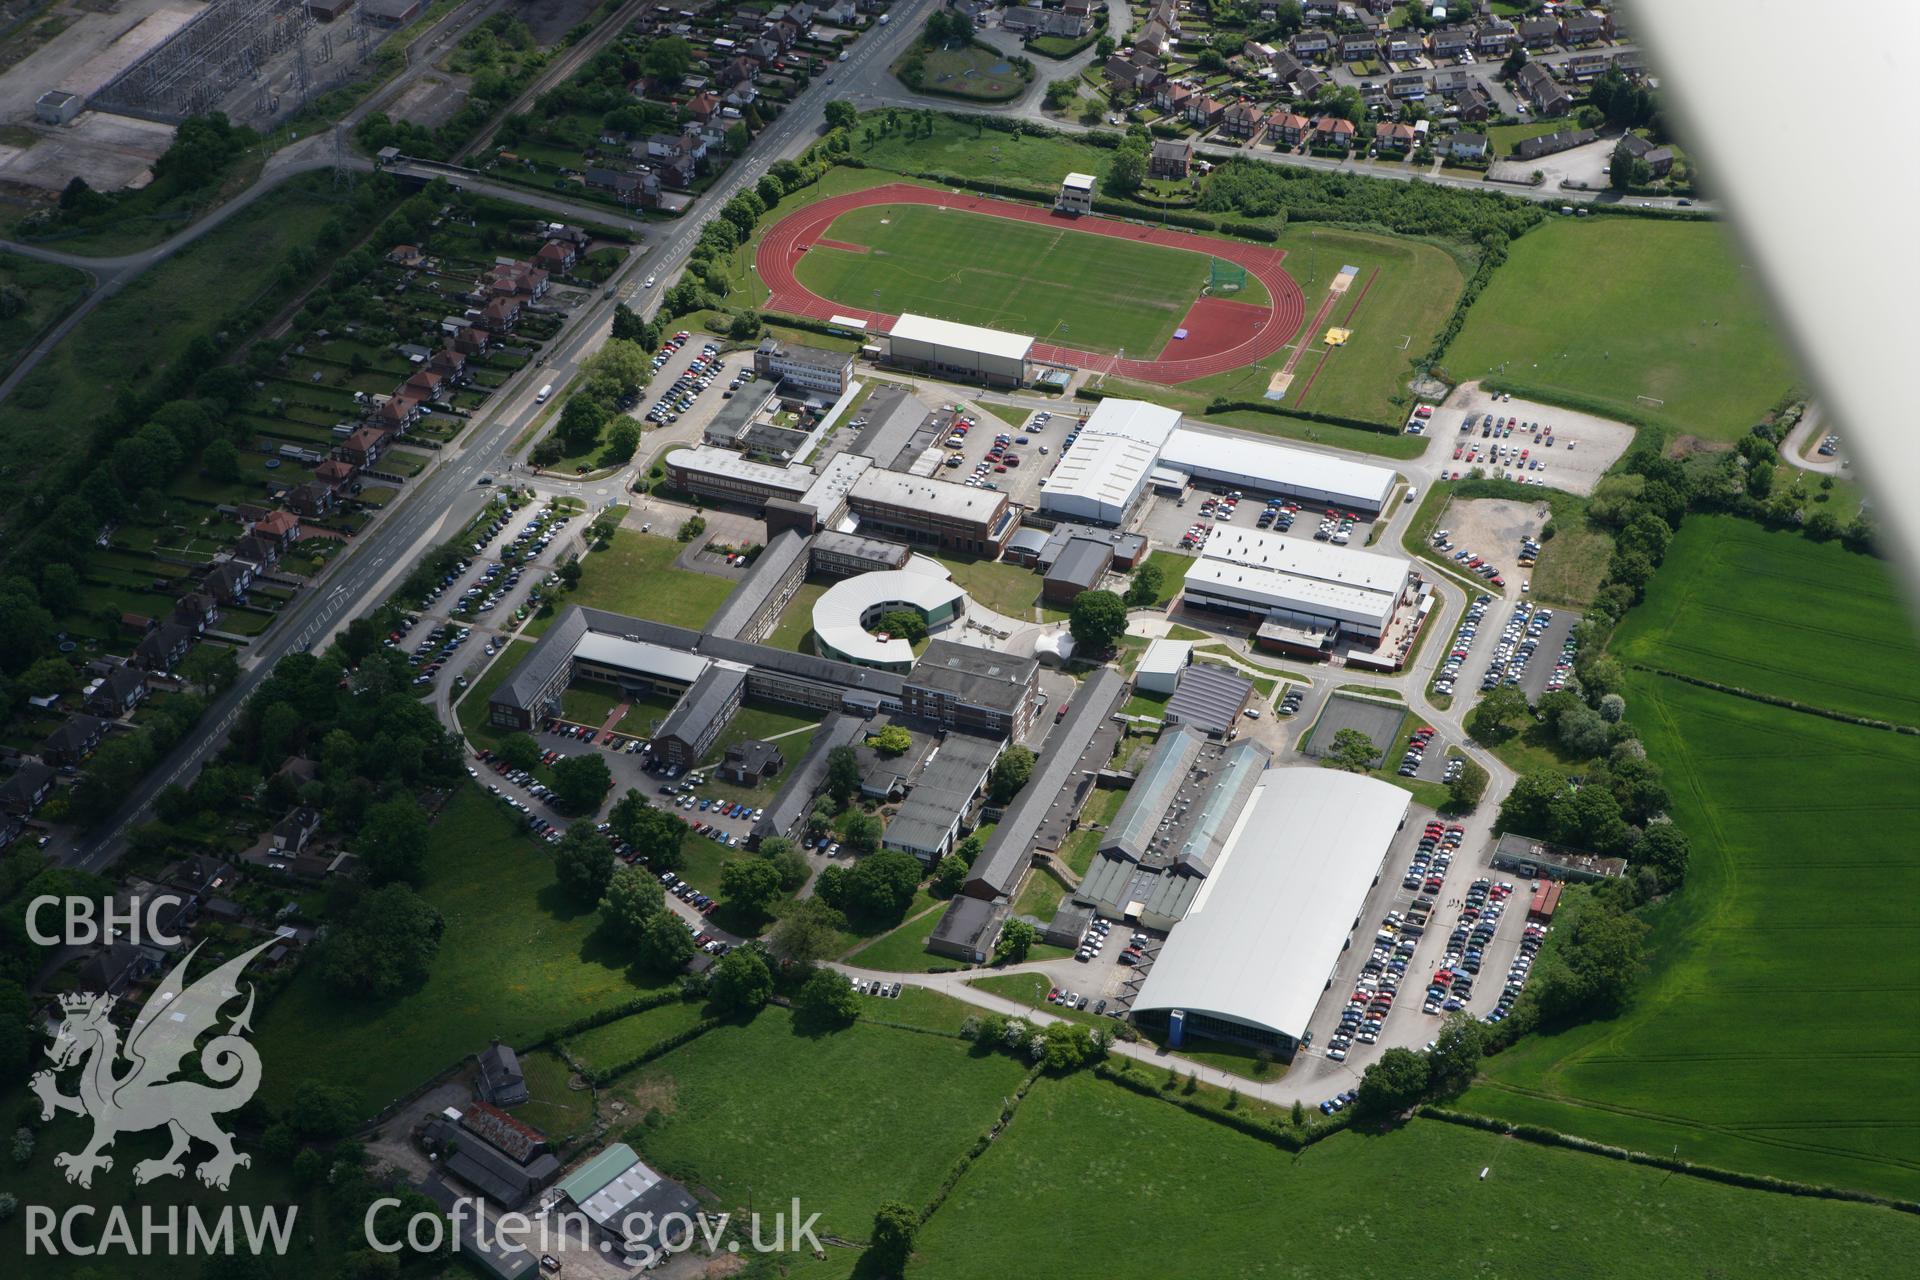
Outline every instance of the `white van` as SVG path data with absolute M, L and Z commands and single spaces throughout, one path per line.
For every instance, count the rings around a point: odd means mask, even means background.
M 549 383 L 542 386 L 536 396 L 536 403 L 543 403 L 547 401 L 551 395 L 553 390 L 553 385 Z

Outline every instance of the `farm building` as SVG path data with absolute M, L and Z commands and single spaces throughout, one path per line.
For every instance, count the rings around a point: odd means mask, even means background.
M 887 353 L 893 364 L 961 376 L 995 386 L 1018 386 L 1028 381 L 1028 363 L 1033 341 L 1031 337 L 906 313 L 897 319 L 887 337 Z
M 1141 1021 L 1164 1024 L 1173 1047 L 1192 1034 L 1276 1046 L 1289 1053 L 1305 1032 L 1410 803 L 1408 794 L 1380 780 L 1310 767 L 1266 769 L 1183 918 L 1173 930 L 1132 1007 Z
M 1188 606 L 1246 615 L 1300 629 L 1348 635 L 1378 641 L 1410 588 L 1411 564 L 1407 559 L 1266 532 L 1222 525 L 1214 530 L 1185 576 L 1184 593 Z

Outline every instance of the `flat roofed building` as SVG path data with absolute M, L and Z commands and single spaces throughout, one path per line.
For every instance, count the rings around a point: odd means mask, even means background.
M 998 386 L 1018 386 L 1027 380 L 1032 337 L 905 313 L 896 320 L 887 336 L 888 357 L 898 365 L 958 375 Z
M 1093 433 L 1084 430 L 1071 448 L 1064 451 L 1041 486 L 1041 508 L 1074 519 L 1110 525 L 1123 523 L 1146 490 L 1158 456 L 1154 446 L 1138 439 Z
M 1180 426 L 1182 416 L 1179 411 L 1143 401 L 1117 398 L 1102 399 L 1079 429 L 1083 440 L 1089 433 L 1137 440 L 1159 450 Z
M 1195 1033 L 1292 1048 L 1307 1029 L 1411 800 L 1407 793 L 1384 782 L 1351 773 L 1302 767 L 1268 769 L 1262 774 L 1213 867 L 1180 924 L 1172 932 L 1133 1003 L 1134 1015 L 1177 1022 L 1182 1036 Z
M 1194 478 L 1232 489 L 1291 496 L 1322 504 L 1368 512 L 1380 512 L 1390 496 L 1397 476 L 1391 469 L 1347 460 L 1315 451 L 1267 443 L 1244 436 L 1227 436 L 1186 427 L 1172 432 L 1161 452 L 1161 463 L 1184 471 Z
M 1186 602 L 1196 607 L 1241 614 L 1309 630 L 1330 630 L 1378 641 L 1410 587 L 1411 563 L 1408 559 L 1259 530 L 1217 525 L 1184 578 Z
M 1017 740 L 1031 727 L 1038 703 L 1038 663 L 1033 659 L 936 638 L 929 644 L 902 683 L 901 706 L 908 713 L 950 728 L 959 728 Z
M 832 531 L 824 531 L 813 536 L 811 547 L 811 572 L 824 576 L 842 577 L 871 572 L 903 569 L 913 554 L 909 548 L 899 543 Z
M 671 485 L 695 495 L 757 507 L 774 498 L 801 500 L 817 480 L 812 468 L 800 465 L 782 467 L 750 461 L 736 453 L 706 445 L 670 450 L 663 459 Z
M 946 734 L 921 765 L 904 799 L 883 832 L 882 846 L 909 852 L 931 866 L 954 847 L 962 820 L 985 785 L 989 773 L 1004 747 L 1004 740 L 963 733 Z
M 996 558 L 1018 524 L 1018 515 L 1002 492 L 969 488 L 943 481 L 872 468 L 860 475 L 849 490 L 848 507 L 859 519 L 863 530 L 878 529 L 915 542 Z
M 1172 693 L 1181 674 L 1191 661 L 1193 646 L 1191 642 L 1162 637 L 1151 642 L 1133 673 L 1137 689 L 1150 692 Z
M 905 609 L 918 614 L 931 630 L 943 627 L 964 615 L 967 596 L 938 563 L 917 555 L 901 570 L 861 574 L 834 584 L 815 601 L 811 614 L 814 639 L 823 656 L 906 674 L 916 662 L 912 645 L 903 635 L 883 638 L 869 630 L 885 613 Z
M 754 366 L 757 373 L 783 381 L 790 381 L 808 389 L 837 396 L 845 391 L 852 376 L 854 357 L 850 352 L 832 351 L 783 341 L 770 337 L 762 341 L 755 353 Z
M 1096 180 L 1092 174 L 1070 173 L 1063 179 L 1054 209 L 1060 212 L 1074 214 L 1087 214 L 1092 212 Z

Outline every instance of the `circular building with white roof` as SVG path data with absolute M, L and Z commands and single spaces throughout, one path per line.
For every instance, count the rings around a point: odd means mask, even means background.
M 812 630 L 819 655 L 879 669 L 903 673 L 911 670 L 915 657 L 912 644 L 904 637 L 882 636 L 868 630 L 882 615 L 907 608 L 918 613 L 935 632 L 964 616 L 967 594 L 950 580 L 946 568 L 925 556 L 913 555 L 904 569 L 860 574 L 837 583 L 821 595 L 812 606 Z

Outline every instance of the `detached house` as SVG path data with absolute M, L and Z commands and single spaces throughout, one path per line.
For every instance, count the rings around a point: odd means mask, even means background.
M 384 448 L 387 438 L 386 434 L 372 427 L 363 427 L 354 431 L 335 450 L 335 457 L 361 469 L 374 465 Z
M 417 268 L 425 262 L 426 256 L 417 245 L 396 245 L 387 256 L 387 262 L 406 268 Z
M 315 481 L 337 494 L 351 482 L 355 473 L 354 465 L 333 457 L 315 467 L 314 475 Z
M 248 531 L 253 535 L 269 539 L 283 550 L 298 540 L 300 532 L 300 523 L 297 515 L 287 510 L 277 510 L 254 521 Z
M 129 714 L 147 697 L 148 689 L 144 676 L 136 669 L 121 665 L 109 665 L 86 691 L 85 705 L 92 714 L 109 719 L 117 719 Z
M 162 624 L 147 633 L 136 646 L 131 662 L 145 671 L 164 673 L 174 670 L 191 649 L 196 632 L 183 625 L 171 622 Z
M 1157 57 L 1134 50 L 1126 53 L 1117 52 L 1109 57 L 1104 67 L 1105 76 L 1118 88 L 1130 90 L 1144 96 L 1166 82 Z
M 1415 144 L 1415 130 L 1411 125 L 1394 121 L 1382 121 L 1375 126 L 1375 144 L 1379 149 L 1403 152 L 1410 150 Z
M 1209 95 L 1198 95 L 1189 100 L 1186 110 L 1186 118 L 1192 125 L 1201 130 L 1210 129 L 1219 123 L 1224 116 L 1226 105 Z
M 1653 177 L 1664 177 L 1671 172 L 1674 160 L 1674 153 L 1670 148 L 1656 145 L 1634 134 L 1627 134 L 1620 139 L 1614 154 L 1614 163 L 1629 163 L 1634 160 L 1646 162 Z
M 307 806 L 301 806 L 292 810 L 274 825 L 269 834 L 268 849 L 294 855 L 303 852 L 321 825 L 322 817 L 320 810 Z
M 460 330 L 454 335 L 453 349 L 464 357 L 484 353 L 490 341 L 490 335 L 485 327 L 470 326 Z
M 290 508 L 309 519 L 318 518 L 330 512 L 335 505 L 336 497 L 334 490 L 330 485 L 316 481 L 297 486 L 288 492 L 286 500 Z
M 1268 120 L 1268 138 L 1276 146 L 1296 147 L 1308 137 L 1312 128 L 1312 123 L 1306 116 L 1290 113 L 1277 113 Z
M 701 91 L 687 102 L 687 111 L 694 120 L 704 123 L 712 119 L 722 109 L 719 97 L 711 91 Z
M 413 373 L 403 386 L 404 393 L 419 402 L 415 406 L 416 410 L 423 404 L 436 398 L 442 389 L 443 377 L 429 369 L 423 368 Z
M 23 816 L 31 815 L 53 792 L 56 776 L 54 770 L 44 764 L 30 761 L 22 764 L 15 773 L 0 784 L 0 810 Z
M 276 566 L 280 557 L 280 548 L 273 540 L 248 534 L 239 538 L 230 550 L 235 559 L 254 565 L 258 571 L 268 570 Z
M 1314 121 L 1312 137 L 1314 145 L 1345 148 L 1352 146 L 1356 136 L 1356 127 L 1352 122 L 1341 117 L 1325 116 Z
M 533 261 L 540 268 L 550 273 L 562 273 L 570 269 L 578 259 L 578 249 L 566 241 L 550 240 L 535 253 Z
M 1301 61 L 1323 61 L 1327 59 L 1333 47 L 1334 36 L 1325 30 L 1311 30 L 1297 33 L 1289 44 L 1290 51 Z
M 447 383 L 456 383 L 465 378 L 467 360 L 464 354 L 451 346 L 436 351 L 426 364 L 426 368 L 437 374 Z
M 40 754 L 45 763 L 60 767 L 78 766 L 94 751 L 105 736 L 107 723 L 91 715 L 75 714 L 55 728 L 42 743 Z
M 1457 118 L 1466 122 L 1477 122 L 1487 120 L 1495 111 L 1495 104 L 1490 92 L 1483 84 L 1475 81 L 1452 99 L 1457 109 Z
M 1164 112 L 1170 115 L 1185 116 L 1190 102 L 1195 98 L 1195 91 L 1188 86 L 1172 80 L 1166 80 L 1160 85 L 1155 95 L 1155 103 Z
M 1149 162 L 1149 176 L 1156 178 L 1179 180 L 1188 178 L 1194 151 L 1194 144 L 1189 139 L 1154 139 Z
M 254 566 L 243 561 L 229 559 L 213 565 L 202 578 L 202 587 L 223 604 L 243 602 L 255 576 Z
M 1237 103 L 1225 110 L 1221 120 L 1221 133 L 1250 143 L 1257 142 L 1266 130 L 1268 117 L 1265 112 L 1254 106 L 1244 103 Z
M 216 622 L 220 616 L 217 603 L 211 595 L 203 592 L 194 592 L 181 596 L 177 602 L 171 619 L 172 623 L 189 629 L 195 634 L 201 634 Z
M 482 309 L 480 320 L 481 326 L 491 333 L 502 333 L 511 331 L 518 322 L 522 308 L 519 299 L 510 297 L 497 297 L 487 302 Z
M 1474 133 L 1456 133 L 1450 140 L 1448 148 L 1450 157 L 1457 160 L 1479 161 L 1488 159 L 1490 155 L 1489 142 L 1487 135 Z

